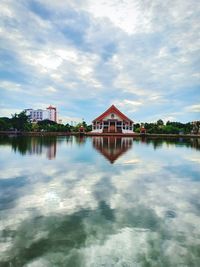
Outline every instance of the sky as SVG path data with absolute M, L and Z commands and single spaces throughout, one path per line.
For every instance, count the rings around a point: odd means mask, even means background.
M 13 0 L 1 0 L 0 5 L 0 116 L 9 116 L 28 108 L 45 108 L 50 105 L 57 106 L 58 116 L 63 122 L 84 120 L 89 123 L 113 104 L 135 122 L 154 122 L 159 119 L 186 122 L 200 119 L 200 3 L 195 0 L 108 0 Z

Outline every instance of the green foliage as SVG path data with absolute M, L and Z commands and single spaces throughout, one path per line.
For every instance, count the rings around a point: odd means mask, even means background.
M 137 128 L 140 128 L 140 124 L 139 123 L 135 123 L 134 126 L 135 130 Z
M 65 124 L 59 124 L 53 121 L 47 120 L 42 120 L 44 121 L 40 121 L 37 123 L 38 127 L 38 131 L 56 132 L 70 132 L 71 130 L 68 124 L 64 125 Z
M 46 119 L 41 121 L 38 121 L 37 125 L 38 124 L 40 126 L 45 126 L 43 127 L 51 125 L 56 125 L 57 123 L 53 121 Z
M 147 131 L 147 133 L 154 134 L 188 134 L 192 132 L 193 127 L 191 123 L 187 123 L 185 124 L 178 122 L 172 122 L 168 121 L 166 124 L 166 126 L 162 120 L 159 120 L 155 123 L 143 123 L 144 127 Z M 138 124 L 134 124 L 135 132 L 140 132 L 140 127 L 138 127 Z
M 76 126 L 72 126 L 67 123 L 66 125 L 62 124 L 59 124 L 55 122 L 48 120 L 42 120 L 44 121 L 40 121 L 37 123 L 38 127 L 35 126 L 34 125 L 34 129 L 36 127 L 38 132 L 39 131 L 56 132 L 78 132 L 80 127 L 83 126 L 86 132 L 93 130 L 91 125 L 87 125 L 86 122 L 80 123 L 79 122 Z
M 159 126 L 163 126 L 164 124 L 164 123 L 160 118 L 157 122 L 158 127 Z
M 31 123 L 30 122 L 29 117 L 27 116 L 25 111 L 22 111 L 21 113 L 12 115 L 11 122 L 13 128 L 17 130 L 26 131 L 30 131 L 32 127 Z
M 140 133 L 140 127 L 136 128 L 134 126 L 134 132 L 139 133 Z
M 27 131 L 30 131 L 32 128 L 32 126 L 29 120 L 29 118 L 26 114 L 25 112 L 20 112 L 22 113 L 12 115 L 12 119 L 5 117 L 0 118 L 0 130 L 4 131 L 9 130 Z
M 87 125 L 87 124 L 84 120 L 82 124 L 82 125 L 84 128 L 86 132 L 92 131 L 92 125 Z
M 72 131 L 75 132 L 79 132 L 80 127 L 83 126 L 86 132 L 92 131 L 92 125 L 87 125 L 87 124 L 84 120 L 82 123 L 78 123 L 76 126 L 72 126 Z
M 76 126 L 72 126 L 67 123 L 66 125 L 62 124 L 59 124 L 55 122 L 50 120 L 46 120 L 40 121 L 36 123 L 31 123 L 28 116 L 27 116 L 25 111 L 21 112 L 21 113 L 12 115 L 12 118 L 2 117 L 0 119 L 0 131 L 8 131 L 12 130 L 27 131 L 34 131 L 57 132 L 78 132 L 80 127 L 83 126 L 86 132 L 92 131 L 92 125 L 88 125 L 84 120 L 82 123 L 78 123 Z M 181 134 L 197 133 L 199 132 L 200 122 L 190 123 L 170 122 L 169 120 L 166 124 L 160 119 L 155 123 L 142 123 L 147 132 L 151 134 L 176 134 L 183 133 Z M 134 131 L 139 133 L 141 129 L 141 124 L 137 123 L 134 126 Z
M 1 131 L 5 131 L 9 129 L 11 129 L 12 126 L 9 118 L 5 117 L 1 117 L 3 118 L 0 118 L 0 129 Z

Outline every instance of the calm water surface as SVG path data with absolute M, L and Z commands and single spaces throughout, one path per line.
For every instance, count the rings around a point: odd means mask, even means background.
M 200 267 L 200 140 L 187 140 L 155 141 L 137 140 L 130 138 L 105 138 L 45 137 L 26 138 L 22 137 L 0 137 L 0 267 L 6 267 L 50 267 L 75 266 L 89 267 L 104 266 L 142 267 L 179 267 Z

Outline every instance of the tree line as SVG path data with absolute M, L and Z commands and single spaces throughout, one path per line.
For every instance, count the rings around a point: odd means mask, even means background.
M 83 126 L 86 132 L 92 131 L 92 125 L 88 125 L 84 120 L 82 123 L 78 123 L 75 127 L 69 124 L 62 124 L 49 120 L 45 120 L 32 123 L 30 121 L 29 116 L 27 116 L 25 111 L 21 112 L 22 113 L 12 115 L 12 118 L 4 117 L 0 117 L 0 131 L 37 131 L 60 132 L 78 132 L 80 127 Z M 169 121 L 165 124 L 161 119 L 154 123 L 134 123 L 134 132 L 141 133 L 141 128 L 145 129 L 147 133 L 154 134 L 180 134 L 199 133 L 200 129 L 200 122 L 191 123 L 191 122 L 186 123 L 176 122 L 171 122 Z
M 85 131 L 89 131 L 93 130 L 91 125 L 86 125 L 88 124 L 84 121 L 81 123 L 79 123 L 75 126 L 73 126 L 67 123 L 68 124 L 62 124 L 49 120 L 48 119 L 36 122 L 31 123 L 29 116 L 27 116 L 25 111 L 21 112 L 22 113 L 12 115 L 12 118 L 4 117 L 0 117 L 0 131 L 26 131 L 30 132 L 33 131 L 37 132 L 38 131 L 59 132 L 78 132 L 81 125 L 82 126 L 84 127 Z
M 147 133 L 154 134 L 183 134 L 198 133 L 199 125 L 195 125 L 198 126 L 195 128 L 194 124 L 190 122 L 186 123 L 176 122 L 167 121 L 166 124 L 162 121 L 164 120 L 159 119 L 157 122 L 153 123 L 140 123 L 142 124 L 136 123 L 134 126 L 134 131 L 139 133 L 140 131 L 141 133 L 141 128 L 143 128 L 145 129 Z

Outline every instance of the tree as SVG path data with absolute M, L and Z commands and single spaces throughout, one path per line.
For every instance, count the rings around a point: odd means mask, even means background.
M 5 117 L 1 117 L 0 120 L 0 130 L 3 131 L 10 130 L 12 128 L 11 123 L 9 118 Z
M 72 130 L 72 126 L 71 126 L 67 123 L 65 126 L 65 131 L 67 132 L 71 132 Z
M 53 121 L 46 119 L 45 120 L 39 121 L 37 123 L 38 127 L 39 125 L 39 130 L 51 131 L 54 130 L 55 132 L 55 127 L 51 127 L 57 125 L 57 123 Z
M 30 124 L 29 116 L 27 116 L 25 111 L 22 111 L 21 113 L 12 115 L 11 122 L 12 125 L 14 129 L 20 130 L 23 131 L 30 131 L 32 127 L 31 122 Z
M 160 118 L 157 122 L 158 127 L 159 126 L 163 126 L 164 124 L 164 123 Z

